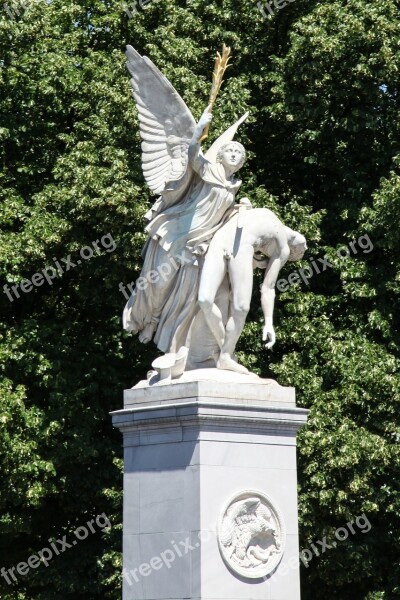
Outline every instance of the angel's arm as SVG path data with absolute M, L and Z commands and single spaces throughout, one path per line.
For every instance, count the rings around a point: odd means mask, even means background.
M 200 174 L 202 168 L 207 160 L 202 156 L 201 150 L 200 139 L 206 126 L 206 125 L 210 123 L 212 119 L 212 115 L 209 111 L 209 105 L 203 113 L 200 119 L 196 125 L 193 134 L 192 138 L 189 145 L 188 152 L 189 161 L 192 167 L 196 172 Z

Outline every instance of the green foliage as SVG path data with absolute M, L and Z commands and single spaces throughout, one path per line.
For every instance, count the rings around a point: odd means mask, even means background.
M 328 256 L 333 266 L 277 296 L 276 316 L 277 344 L 269 355 L 262 347 L 258 284 L 250 317 L 238 353 L 252 370 L 297 388 L 299 404 L 311 409 L 309 424 L 299 435 L 300 513 L 303 548 L 365 512 L 373 525 L 370 533 L 355 535 L 312 561 L 302 574 L 303 600 L 324 596 L 346 600 L 391 600 L 400 597 L 398 564 L 400 520 L 399 471 L 399 319 L 400 165 L 399 76 L 400 18 L 396 0 L 296 0 L 264 22 L 255 2 L 187 0 L 161 0 L 148 5 L 129 20 L 120 2 L 29 1 L 14 21 L 0 8 L 0 282 L 13 285 L 86 246 L 109 232 L 117 245 L 114 252 L 104 252 L 12 301 L 0 293 L 0 432 L 0 566 L 14 566 L 45 546 L 50 537 L 72 536 L 73 530 L 104 511 L 114 525 L 110 532 L 97 532 L 55 560 L 19 578 L 13 587 L 0 578 L 0 596 L 6 600 L 120 598 L 121 480 L 121 439 L 111 428 L 109 411 L 121 407 L 121 391 L 144 376 L 155 351 L 122 333 L 120 315 L 124 302 L 118 283 L 131 283 L 140 272 L 144 214 L 151 200 L 140 170 L 140 142 L 123 52 L 127 42 L 148 55 L 173 83 L 198 118 L 207 102 L 213 58 L 223 41 L 232 46 L 234 61 L 217 103 L 211 133 L 213 137 L 247 109 L 252 113 L 240 136 L 250 155 L 243 172 L 243 192 L 258 206 L 268 206 L 308 238 L 309 250 L 300 267 L 311 258 Z M 335 250 L 368 233 L 374 249 L 339 260 Z M 299 266 L 289 263 L 281 274 L 285 278 Z

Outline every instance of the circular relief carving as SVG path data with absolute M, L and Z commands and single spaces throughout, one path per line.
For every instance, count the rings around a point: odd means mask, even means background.
M 271 573 L 278 566 L 284 551 L 285 537 L 284 522 L 279 510 L 273 504 L 269 497 L 259 491 L 249 490 L 237 494 L 230 500 L 220 517 L 218 527 L 218 540 L 220 551 L 225 562 L 233 571 L 247 578 L 261 578 Z

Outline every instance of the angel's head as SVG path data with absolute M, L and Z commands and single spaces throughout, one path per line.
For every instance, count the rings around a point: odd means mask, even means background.
M 233 173 L 239 170 L 243 165 L 245 161 L 246 157 L 246 153 L 244 147 L 238 142 L 232 141 L 222 145 L 217 154 L 216 160 L 223 165 L 225 169 Z

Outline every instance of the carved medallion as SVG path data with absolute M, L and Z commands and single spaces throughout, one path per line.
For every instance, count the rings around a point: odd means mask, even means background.
M 280 512 L 266 495 L 258 491 L 249 490 L 237 494 L 231 499 L 221 515 L 218 528 L 218 540 L 220 551 L 225 562 L 233 571 L 247 578 L 261 578 L 271 573 L 278 565 L 283 555 L 285 540 L 285 531 L 283 519 Z

